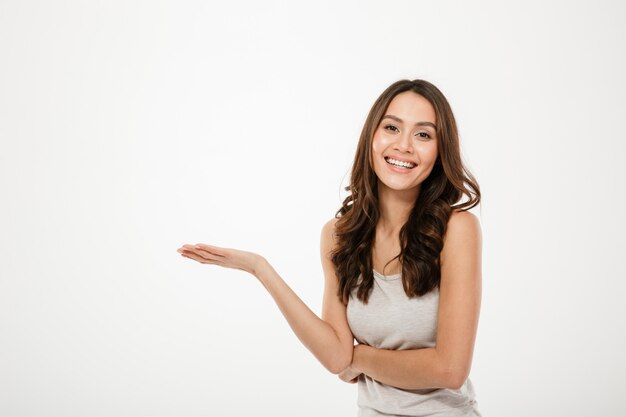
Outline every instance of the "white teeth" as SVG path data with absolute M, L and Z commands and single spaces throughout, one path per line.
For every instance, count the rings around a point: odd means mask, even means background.
M 389 157 L 387 157 L 386 160 L 389 163 L 396 166 L 407 168 L 412 168 L 416 165 L 415 164 L 399 161 Z

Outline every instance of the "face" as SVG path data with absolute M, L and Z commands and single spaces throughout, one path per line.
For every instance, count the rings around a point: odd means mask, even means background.
M 380 124 L 373 135 L 372 150 L 373 167 L 378 178 L 378 186 L 398 190 L 419 189 L 420 185 L 429 175 L 437 159 L 438 152 L 437 148 L 436 113 L 430 102 L 422 96 L 410 91 L 397 94 L 392 100 Z M 404 165 L 409 162 L 411 168 L 398 167 L 389 163 L 394 162 Z M 388 161 L 391 157 L 396 161 Z

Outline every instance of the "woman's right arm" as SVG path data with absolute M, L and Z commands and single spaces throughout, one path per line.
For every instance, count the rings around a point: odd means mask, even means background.
M 310 309 L 282 279 L 270 264 L 264 258 L 253 273 L 264 286 L 273 298 L 295 334 L 308 350 L 333 374 L 339 374 L 351 364 L 354 343 L 354 339 L 348 324 L 346 314 L 346 307 L 337 294 L 338 280 L 330 256 L 330 252 L 336 243 L 333 237 L 334 225 L 337 219 L 332 219 L 323 226 L 320 241 L 320 253 L 323 270 L 325 277 L 325 286 L 321 319 L 314 313 Z

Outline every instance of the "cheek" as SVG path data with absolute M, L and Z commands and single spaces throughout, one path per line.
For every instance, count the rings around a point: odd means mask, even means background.
M 371 160 L 373 160 L 374 164 L 378 164 L 378 160 L 381 156 L 385 149 L 384 139 L 383 141 L 379 136 L 375 134 L 372 140 L 371 147 Z
M 372 149 L 372 153 L 379 156 L 383 154 L 393 143 L 393 138 L 389 137 L 389 135 L 386 135 L 379 131 L 377 131 L 374 135 L 372 139 L 372 143 L 371 145 Z
M 383 141 L 379 134 L 375 133 L 372 140 L 372 150 L 374 153 L 379 152 L 381 152 L 383 147 Z
M 437 144 L 435 143 L 425 149 L 426 155 L 428 155 L 428 159 L 432 161 L 434 163 L 438 157 L 438 151 Z

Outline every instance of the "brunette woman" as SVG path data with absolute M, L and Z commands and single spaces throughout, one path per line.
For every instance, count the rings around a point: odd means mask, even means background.
M 448 101 L 438 88 L 424 80 L 401 80 L 392 84 L 378 97 L 370 111 L 362 131 L 353 165 L 348 195 L 334 217 L 322 227 L 320 242 L 320 255 L 325 278 L 325 287 L 321 319 L 309 309 L 262 256 L 254 253 L 204 244 L 184 245 L 177 250 L 183 255 L 198 262 L 243 270 L 255 276 L 269 292 L 298 338 L 328 370 L 347 382 L 358 383 L 358 416 L 480 416 L 472 382 L 469 378 L 481 304 L 481 228 L 477 217 L 468 210 L 480 203 L 480 191 L 477 181 L 462 163 L 456 122 Z

